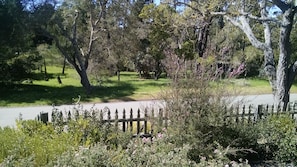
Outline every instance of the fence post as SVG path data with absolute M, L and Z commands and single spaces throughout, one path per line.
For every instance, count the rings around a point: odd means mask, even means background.
M 252 106 L 250 105 L 249 104 L 248 113 L 248 123 L 251 123 L 251 110 Z
M 115 131 L 118 131 L 118 110 L 116 108 L 115 115 Z
M 169 120 L 168 115 L 168 110 L 165 110 L 165 128 L 168 128 L 168 118 Z
M 159 111 L 159 116 L 158 121 L 159 119 L 158 125 L 159 123 L 158 128 L 158 133 L 163 125 L 163 109 L 160 108 Z
M 227 108 L 228 107 L 224 106 L 223 115 L 223 122 L 225 126 L 226 124 L 227 112 Z
M 232 118 L 234 114 L 234 109 L 233 104 L 230 109 L 228 116 L 227 114 L 228 121 L 227 119 L 227 124 L 230 124 L 232 120 Z
M 140 132 L 140 110 L 138 107 L 137 114 L 137 134 L 141 133 Z
M 282 104 L 279 104 L 277 108 L 277 114 L 278 116 L 281 111 L 283 107 L 282 108 Z
M 147 112 L 147 108 L 145 108 L 144 113 L 145 120 L 144 123 L 144 134 L 147 134 L 147 121 L 148 117 Z
M 64 120 L 63 119 L 63 115 L 62 111 L 58 111 L 58 125 L 61 126 L 63 124 Z
M 297 102 L 294 102 L 292 109 L 293 107 L 292 111 L 293 110 L 292 114 L 292 118 L 295 119 L 294 117 L 296 117 L 294 115 L 296 114 L 296 110 Z
M 236 123 L 239 123 L 239 104 L 236 108 L 236 121 L 235 119 Z
M 109 107 L 107 113 L 108 117 L 107 115 L 108 119 L 107 117 L 108 120 L 108 123 L 110 123 L 111 119 L 111 113 Z
M 79 113 L 78 109 L 75 109 L 74 113 L 75 111 L 74 115 L 76 122 L 79 118 Z
M 122 126 L 123 129 L 122 129 L 124 133 L 126 130 L 126 112 L 124 108 L 123 110 L 123 120 L 122 124 L 123 128 Z
M 241 122 L 244 123 L 245 117 L 245 105 L 243 105 L 241 117 L 242 117 L 241 120 L 242 118 Z
M 88 117 L 88 111 L 86 110 L 83 111 L 84 119 L 87 119 Z
M 260 120 L 261 118 L 262 120 L 262 114 L 263 106 L 262 105 L 258 105 L 257 113 Z
M 153 121 L 151 123 L 151 134 L 153 134 L 154 130 L 155 119 L 154 114 L 154 109 L 152 109 L 151 112 L 152 117 Z
M 69 109 L 67 117 L 67 122 L 71 121 L 71 113 Z
M 267 117 L 269 114 L 269 105 L 267 103 L 266 108 L 264 112 L 264 116 Z M 274 108 L 272 104 L 272 109 L 271 108 L 272 112 L 274 109 L 273 108 Z
M 131 107 L 130 114 L 130 131 L 133 132 L 133 109 Z
M 292 102 L 290 102 L 287 104 L 286 111 L 290 113 L 291 111 L 291 106 Z
M 277 111 L 277 106 L 273 105 L 272 105 L 271 109 L 270 113 L 271 111 L 271 115 L 274 115 L 275 114 L 274 111 Z M 267 113 L 269 114 L 269 108 Z M 268 106 L 268 105 L 267 104 L 267 106 Z
M 41 112 L 40 115 L 40 119 L 43 123 L 47 124 L 48 122 L 48 113 L 45 113 Z

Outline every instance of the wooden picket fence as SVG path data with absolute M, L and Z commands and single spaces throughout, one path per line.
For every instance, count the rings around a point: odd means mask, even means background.
M 41 113 L 37 117 L 37 119 L 45 123 L 50 122 L 54 124 L 66 125 L 71 120 L 77 120 L 80 118 L 87 118 L 94 119 L 99 122 L 103 124 L 108 123 L 112 124 L 120 130 L 124 132 L 129 131 L 133 132 L 136 131 L 136 134 L 141 134 L 145 135 L 152 134 L 154 129 L 161 127 L 168 127 L 168 114 L 160 108 L 158 111 L 145 109 L 142 112 L 139 108 L 135 113 L 132 109 L 128 112 L 124 109 L 121 114 L 121 118 L 118 110 L 115 111 L 114 114 L 107 108 L 100 110 L 90 110 L 92 111 L 82 110 L 84 111 L 77 110 L 65 112 L 57 110 L 58 109 L 53 109 L 51 116 L 51 120 L 49 121 L 49 113 Z
M 295 102 L 290 102 L 284 110 L 282 105 L 275 106 L 273 105 L 259 105 L 256 107 L 252 106 L 254 105 L 249 105 L 235 106 L 237 107 L 232 106 L 229 110 L 225 110 L 225 113 L 224 122 L 229 123 L 234 120 L 237 123 L 254 123 L 258 121 L 258 120 L 265 119 L 267 116 L 272 115 L 276 115 L 289 114 L 296 122 L 297 120 L 297 103 Z
M 49 121 L 49 113 L 40 113 L 37 118 L 39 120 L 45 123 L 51 122 L 57 124 L 65 125 L 71 120 L 77 120 L 80 118 L 96 118 L 96 120 L 102 123 L 108 123 L 112 124 L 119 129 L 124 132 L 129 131 L 133 132 L 133 130 L 137 134 L 152 134 L 154 129 L 162 127 L 167 127 L 170 119 L 169 114 L 162 109 L 161 108 L 157 111 L 145 109 L 142 112 L 139 108 L 135 113 L 132 109 L 128 112 L 124 109 L 120 115 L 118 110 L 115 111 L 114 114 L 107 108 L 100 110 L 96 110 L 92 109 L 91 111 L 83 110 L 78 110 L 70 111 L 66 112 L 60 111 L 54 108 L 51 115 L 51 121 Z M 265 118 L 270 115 L 280 115 L 285 113 L 290 115 L 293 119 L 297 120 L 297 102 L 293 103 L 289 103 L 286 109 L 283 110 L 282 106 L 265 105 L 258 105 L 256 108 L 252 105 L 245 105 L 227 108 L 223 109 L 224 115 L 223 119 L 224 123 L 228 124 L 232 122 L 238 123 L 254 123 L 260 120 Z

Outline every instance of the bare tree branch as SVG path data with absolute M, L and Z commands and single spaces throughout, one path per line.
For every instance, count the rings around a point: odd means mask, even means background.
M 283 12 L 290 8 L 290 5 L 286 3 L 281 0 L 272 0 L 273 4 L 274 4 L 279 8 L 283 11 L 281 12 Z
M 262 42 L 259 41 L 255 36 L 246 18 L 247 17 L 241 16 L 237 19 L 239 20 L 236 20 L 233 18 L 226 15 L 224 15 L 224 18 L 231 22 L 234 25 L 239 28 L 244 32 L 251 42 L 254 47 L 261 49 L 265 49 L 266 47 L 266 45 Z

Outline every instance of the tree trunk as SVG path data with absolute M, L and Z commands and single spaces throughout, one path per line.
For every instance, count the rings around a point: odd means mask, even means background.
M 201 57 L 203 57 L 207 47 L 209 32 L 210 27 L 212 19 L 212 17 L 208 18 L 206 18 L 204 22 L 200 23 L 202 24 L 198 26 L 200 27 L 196 30 L 198 32 L 197 37 L 197 42 L 196 46 L 198 54 Z
M 117 70 L 116 75 L 117 73 L 118 82 L 120 82 L 120 70 Z
M 282 11 L 282 15 L 279 35 L 279 58 L 277 68 L 276 68 L 273 50 L 271 43 L 271 32 L 268 21 L 261 21 L 264 29 L 264 36 L 265 42 L 259 41 L 255 36 L 251 28 L 249 21 L 246 16 L 240 16 L 239 19 L 235 19 L 228 16 L 224 16 L 228 20 L 233 24 L 241 29 L 245 33 L 252 45 L 259 49 L 263 50 L 264 54 L 265 67 L 264 68 L 265 72 L 268 77 L 273 92 L 274 100 L 275 105 L 283 105 L 283 109 L 285 109 L 289 101 L 289 91 L 291 87 L 297 72 L 297 62 L 290 65 L 291 58 L 290 55 L 290 37 L 296 11 L 296 7 L 292 6 L 279 0 L 274 0 L 273 3 L 279 7 Z M 266 8 L 266 1 L 260 1 L 259 5 L 261 9 L 261 18 L 258 20 L 265 19 L 269 20 L 268 14 Z
M 47 72 L 46 62 L 44 58 L 44 77 L 45 81 L 48 81 L 49 77 L 48 79 Z
M 290 71 L 289 64 L 291 59 L 290 54 L 290 36 L 293 24 L 294 16 L 295 12 L 294 10 L 289 8 L 283 12 L 283 15 L 281 24 L 280 28 L 279 49 L 280 53 L 279 56 L 277 72 L 277 91 L 275 95 L 275 101 L 279 104 L 283 104 L 285 108 L 289 101 L 289 91 L 294 80 L 289 78 L 295 78 L 295 74 Z
M 91 92 L 92 87 L 89 81 L 88 76 L 86 70 L 81 70 L 77 71 L 79 74 L 81 79 L 81 83 L 84 88 L 85 88 L 86 92 L 87 95 L 88 93 L 88 96 Z
M 62 75 L 66 74 L 65 73 L 66 61 L 66 57 L 64 57 L 63 65 L 62 70 Z

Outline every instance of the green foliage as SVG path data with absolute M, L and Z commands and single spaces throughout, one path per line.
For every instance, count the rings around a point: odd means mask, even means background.
M 27 121 L 18 121 L 18 129 L 13 129 L 7 128 L 2 131 L 3 135 L 0 137 L 4 144 L 2 144 L 5 148 L 5 154 L 2 154 L 0 158 L 4 166 L 23 166 L 20 164 L 27 164 L 27 166 L 42 166 L 46 164 L 50 161 L 55 159 L 67 150 L 72 149 L 75 144 L 70 135 L 66 133 L 57 133 L 51 125 L 46 125 L 40 122 L 32 120 Z
M 86 111 L 79 107 L 73 107 L 72 117 L 69 112 L 69 114 L 66 121 L 62 115 L 62 111 L 58 111 L 54 107 L 52 116 L 53 118 L 52 123 L 56 131 L 60 133 L 65 132 L 70 135 L 72 139 L 76 144 L 76 146 L 91 146 L 99 142 L 106 143 L 112 148 L 121 146 L 122 147 L 126 147 L 131 138 L 132 134 L 120 132 L 116 126 L 108 122 L 102 122 L 101 117 L 98 110 L 91 109 L 90 111 Z
M 291 118 L 288 114 L 283 114 L 281 115 L 276 115 L 270 116 L 256 125 L 257 128 L 259 128 L 259 133 L 258 144 L 263 147 L 264 147 L 267 153 L 268 154 L 272 154 L 272 158 L 278 161 L 283 162 L 296 162 L 297 158 L 297 140 L 296 125 L 295 120 Z
M 15 80 L 19 81 L 27 77 L 34 68 L 34 62 L 38 61 L 37 56 L 31 53 L 35 50 L 32 46 L 33 32 L 29 27 L 30 24 L 29 19 L 29 13 L 25 11 L 23 6 L 20 0 L 5 0 L 0 2 L 0 19 L 1 23 L 0 30 L 0 70 L 1 74 L 0 79 L 1 82 L 13 81 Z
M 9 70 L 3 74 L 7 74 L 1 76 L 2 79 L 6 79 L 12 81 L 18 81 L 23 80 L 29 78 L 31 78 L 34 70 L 36 70 L 38 67 L 38 63 L 41 59 L 41 57 L 36 53 L 27 53 L 23 55 L 20 55 L 8 61 L 7 60 L 8 69 L 5 70 Z
M 201 75 L 196 78 L 186 79 L 173 84 L 172 89 L 169 90 L 167 95 L 165 95 L 166 106 L 166 110 L 168 110 L 170 119 L 170 124 L 168 130 L 172 136 L 171 139 L 173 143 L 180 146 L 186 143 L 192 146 L 188 154 L 189 158 L 197 162 L 200 162 L 200 157 L 202 156 L 208 159 L 214 156 L 213 150 L 215 150 L 217 146 L 216 142 L 226 148 L 235 140 L 237 140 L 237 136 L 233 136 L 229 133 L 233 131 L 229 127 L 224 125 L 223 119 L 227 109 L 226 105 L 228 102 L 228 93 L 221 84 L 212 84 L 213 76 L 211 70 L 204 70 Z M 203 65 L 200 69 L 204 69 Z
M 153 4 L 149 4 L 144 6 L 139 16 L 143 20 L 144 24 L 148 27 L 149 31 L 144 35 L 143 39 L 144 44 L 145 44 L 143 52 L 140 56 L 145 57 L 147 62 L 145 67 L 150 67 L 150 69 L 139 69 L 139 70 L 148 72 L 150 71 L 146 71 L 151 69 L 157 73 L 161 74 L 162 70 L 161 60 L 165 58 L 165 51 L 169 49 L 174 37 L 172 33 L 173 29 L 172 25 L 175 17 L 176 13 L 169 5 L 162 4 L 157 6 Z M 136 64 L 140 64 L 137 62 L 143 59 L 142 58 L 138 58 L 134 60 L 136 60 Z M 159 77 L 157 75 L 156 79 Z
M 215 156 L 216 154 L 215 160 L 209 160 L 203 159 L 201 163 L 197 163 L 187 158 L 187 153 L 190 149 L 190 146 L 186 144 L 182 147 L 178 147 L 172 143 L 169 143 L 169 137 L 165 131 L 164 131 L 153 138 L 152 139 L 148 138 L 138 139 L 140 138 L 132 139 L 126 149 L 119 147 L 114 149 L 110 149 L 106 144 L 99 143 L 92 147 L 88 148 L 81 148 L 75 152 L 68 152 L 63 155 L 55 161 L 50 162 L 47 166 L 115 166 L 113 167 L 122 166 L 161 166 L 159 167 L 166 166 L 195 166 L 199 167 L 208 166 L 222 166 L 226 165 L 239 166 L 248 166 L 247 162 L 242 162 L 238 163 L 234 161 L 226 160 L 226 152 L 231 150 L 225 150 L 220 147 L 216 150 Z
M 15 146 L 16 143 L 18 143 L 19 138 L 23 138 L 23 134 L 22 134 L 15 130 L 11 128 L 6 127 L 4 128 L 0 128 L 0 162 L 2 162 L 6 157 L 10 155 L 12 150 Z

